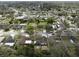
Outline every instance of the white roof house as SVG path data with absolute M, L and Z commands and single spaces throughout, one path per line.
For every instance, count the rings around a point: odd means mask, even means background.
M 16 43 L 12 43 L 8 42 L 10 43 L 6 43 L 4 44 L 8 46 L 12 46 Z
M 47 37 L 45 38 L 52 36 L 52 33 L 44 33 L 40 32 L 42 33 L 38 33 L 44 37 Z
M 11 30 L 8 32 L 7 33 L 7 34 L 12 36 L 13 39 L 15 35 L 19 33 L 15 32 L 17 31 Z
M 0 15 L 1 18 L 3 16 L 1 15 Z
M 27 40 L 26 39 L 25 44 L 32 44 L 32 40 Z
M 15 17 L 15 19 L 24 19 L 26 17 L 24 16 L 17 16 L 19 17 Z
M 0 43 L 4 38 L 6 37 L 0 37 Z
M 22 33 L 24 33 L 26 31 L 22 29 L 21 32 Z
M 26 37 L 30 37 L 31 36 L 27 33 L 21 33 L 22 35 Z
M 61 16 L 60 19 L 62 19 L 64 21 L 65 20 L 65 16 Z
M 4 34 L 4 30 L 0 30 L 0 36 L 3 36 Z
M 33 41 L 31 40 L 27 40 L 26 39 L 25 44 L 32 44 Z M 34 41 L 34 44 L 36 44 L 36 41 Z
M 73 43 L 75 42 L 71 39 L 70 42 Z
M 43 31 L 39 31 L 37 34 L 43 37 L 47 37 L 45 38 L 52 36 L 52 33 L 47 33 L 45 28 Z
M 75 12 L 77 11 L 72 9 L 72 12 L 75 13 L 77 13 Z
M 20 17 L 18 14 L 18 13 L 17 11 L 14 15 L 15 19 L 25 19 L 26 18 L 27 19 L 28 18 L 26 14 L 25 13 L 24 11 L 23 13 Z
M 45 37 L 48 37 L 46 33 L 42 33 L 41 35 Z
M 57 26 L 56 25 L 52 25 L 53 30 L 54 29 L 57 29 Z
M 43 33 L 46 33 L 46 30 L 44 28 Z
M 69 15 L 68 14 L 68 18 L 73 19 L 73 17 Z

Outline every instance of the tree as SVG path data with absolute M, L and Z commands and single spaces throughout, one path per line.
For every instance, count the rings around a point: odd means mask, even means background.
M 52 23 L 56 22 L 56 19 L 51 17 L 47 19 L 47 23 L 50 24 L 54 24 Z
M 13 49 L 9 47 L 1 46 L 0 49 L 0 57 L 12 57 L 16 56 L 16 50 Z
M 17 52 L 17 56 L 24 56 L 27 57 L 25 56 L 30 57 L 34 56 L 34 46 L 32 45 L 20 45 L 16 44 L 15 47 L 15 48 Z

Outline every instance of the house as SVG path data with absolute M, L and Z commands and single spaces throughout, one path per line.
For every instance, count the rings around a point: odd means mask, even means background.
M 46 37 L 47 38 L 53 35 L 52 34 L 52 33 L 45 32 L 47 31 L 45 30 L 41 31 L 40 31 L 36 34 L 43 36 L 41 37 Z
M 15 17 L 15 19 L 21 20 L 24 19 L 22 20 L 27 19 L 29 18 L 25 16 L 24 16 L 17 16 L 19 17 Z
M 76 35 L 73 31 L 73 33 L 70 31 L 63 31 L 61 34 L 62 40 L 64 38 L 66 43 L 66 40 L 68 42 L 69 40 L 69 43 L 76 43 L 78 39 L 75 37 Z
M 63 36 L 71 36 L 72 35 L 71 31 L 65 30 L 63 31 L 62 31 L 60 35 Z
M 41 37 L 41 38 L 36 39 L 36 42 L 34 48 L 36 50 L 40 49 L 43 50 L 48 50 L 48 46 L 47 39 L 45 37 Z
M 9 27 L 9 25 L 7 24 L 0 24 L 0 29 L 8 29 Z
M 74 18 L 70 15 L 69 14 L 67 18 L 69 19 L 73 19 Z
M 21 13 L 20 11 L 19 13 L 17 12 L 15 13 L 14 14 L 14 18 L 18 20 L 28 20 L 28 16 L 24 13 L 26 12 Z
M 15 40 L 10 36 L 7 37 L 3 40 L 1 42 L 2 45 L 11 46 L 9 47 L 14 46 L 15 42 Z
M 2 16 L 3 15 L 0 15 L 0 19 Z
M 31 39 L 27 37 L 23 36 L 21 36 L 19 40 L 16 42 L 19 43 L 21 45 L 28 45 L 33 43 Z
M 11 36 L 12 38 L 16 37 L 14 36 L 18 34 L 15 30 L 9 30 L 11 31 L 6 32 L 6 34 Z
M 20 24 L 11 24 L 10 28 L 11 26 L 11 29 L 16 29 L 14 30 L 19 29 L 24 29 L 26 25 Z
M 70 42 L 73 43 L 77 43 L 77 38 L 73 36 L 69 36 Z
M 68 30 L 78 32 L 79 30 L 79 28 L 67 28 Z
M 34 45 L 38 45 L 42 46 L 45 45 L 43 46 L 47 45 L 47 38 L 43 37 L 39 37 L 41 38 L 36 39 L 36 44 Z
M 57 29 L 57 26 L 55 25 L 51 25 L 53 29 Z
M 34 50 L 35 50 L 38 51 L 36 50 L 48 51 L 49 50 L 48 46 L 34 46 Z
M 65 20 L 65 16 L 61 16 L 60 18 L 63 22 Z
M 30 35 L 27 33 L 20 32 L 22 33 L 19 33 L 23 36 L 30 38 Z
M 3 20 L 7 18 L 2 16 L 4 15 L 0 15 L 0 20 Z
M 26 31 L 23 29 L 19 31 L 22 33 L 24 33 Z
M 0 37 L 0 44 L 4 39 L 6 37 Z
M 0 36 L 3 36 L 4 34 L 4 30 L 0 30 Z

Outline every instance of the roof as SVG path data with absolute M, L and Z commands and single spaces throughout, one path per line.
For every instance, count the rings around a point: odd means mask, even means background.
M 0 36 L 3 36 L 4 34 L 4 30 L 0 30 Z
M 4 40 L 5 37 L 0 37 L 0 41 L 1 43 L 3 39 Z
M 36 45 L 47 45 L 47 39 L 44 37 L 42 37 L 36 40 Z
M 9 25 L 7 24 L 0 24 L 0 29 L 4 29 L 9 28 Z
M 45 38 L 52 36 L 52 33 L 44 32 L 39 31 L 38 33 L 37 31 L 37 34 L 42 36 L 43 37 L 47 37 Z
M 77 42 L 77 38 L 73 36 L 69 36 L 69 39 L 74 42 Z
M 0 29 L 6 29 L 10 28 L 15 29 L 21 29 L 26 27 L 26 25 L 24 24 L 10 24 L 12 25 L 6 24 L 0 24 Z
M 21 44 L 31 44 L 32 42 L 32 40 L 30 38 L 23 36 L 22 35 L 18 43 Z
M 62 31 L 61 36 L 72 36 L 72 33 L 69 31 Z
M 10 27 L 13 29 L 20 29 L 25 28 L 26 25 L 20 24 L 12 24 Z
M 25 44 L 32 44 L 32 40 L 25 40 Z
M 14 18 L 16 19 L 27 19 L 29 18 L 25 15 L 20 16 Z
M 27 33 L 21 33 L 21 35 L 26 37 L 30 37 L 31 36 Z
M 2 42 L 7 43 L 12 43 L 16 41 L 10 36 L 9 36 L 2 41 Z
M 4 44 L 8 46 L 12 46 L 16 43 L 6 43 Z

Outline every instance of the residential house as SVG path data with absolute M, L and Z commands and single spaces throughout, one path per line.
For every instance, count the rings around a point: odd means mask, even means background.
M 19 40 L 17 42 L 18 44 L 23 45 L 28 45 L 33 43 L 33 42 L 30 38 L 23 36 L 21 36 Z
M 3 40 L 1 42 L 2 45 L 9 46 L 11 47 L 14 46 L 15 42 L 15 40 L 10 36 L 7 37 Z
M 34 48 L 35 50 L 39 49 L 44 50 L 48 50 L 48 45 L 47 38 L 43 37 L 36 39 L 36 42 Z
M 24 29 L 26 25 L 18 24 L 11 24 L 11 28 L 16 30 L 17 29 Z
M 0 29 L 8 29 L 9 27 L 9 25 L 7 24 L 0 24 Z
M 6 37 L 0 37 L 0 46 L 2 42 L 5 38 Z
M 4 34 L 4 30 L 2 30 L 4 29 L 0 30 L 0 36 L 3 36 Z
M 64 43 L 68 42 L 67 43 L 69 42 L 70 43 L 76 43 L 77 42 L 77 38 L 75 36 L 73 32 L 69 31 L 62 31 L 61 35 L 62 39 L 66 42 Z

